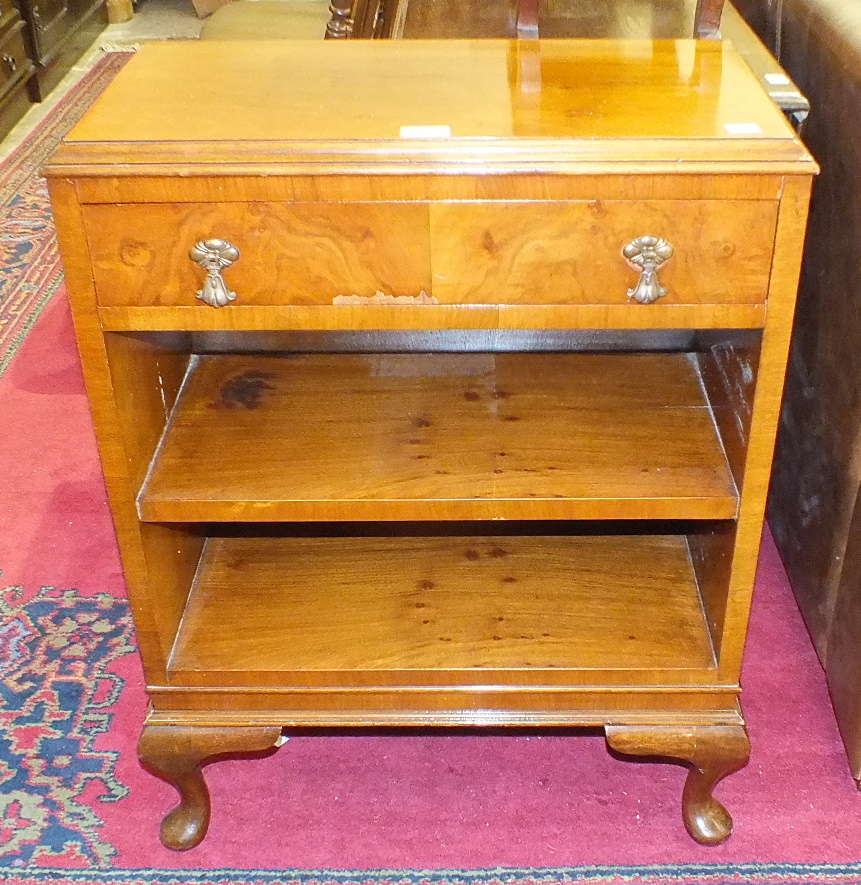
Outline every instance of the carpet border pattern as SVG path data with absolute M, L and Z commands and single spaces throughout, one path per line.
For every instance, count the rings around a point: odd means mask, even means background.
M 586 885 L 743 885 L 859 885 L 861 881 L 861 865 L 749 863 L 734 865 L 591 866 L 536 869 L 503 868 L 478 870 L 256 870 L 224 869 L 206 870 L 182 869 L 108 870 L 68 871 L 53 869 L 33 871 L 0 870 L 0 882 L 18 885 L 187 885 L 546 885 L 582 883 Z

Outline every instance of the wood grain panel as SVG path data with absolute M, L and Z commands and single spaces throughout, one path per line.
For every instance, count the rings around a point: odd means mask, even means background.
M 621 255 L 623 247 L 639 236 L 649 234 L 666 238 L 676 251 L 659 273 L 662 284 L 670 290 L 661 304 L 763 302 L 766 296 L 778 203 L 761 201 L 591 201 L 585 202 L 480 203 L 434 204 L 431 209 L 433 293 L 443 303 L 630 303 L 626 292 L 636 284 L 638 276 Z
M 227 356 L 203 357 L 183 393 L 139 501 L 142 518 L 157 521 L 508 519 L 732 518 L 737 508 L 735 488 L 694 366 L 684 354 L 400 354 L 285 357 Z
M 771 473 L 772 457 L 781 403 L 803 248 L 804 235 L 812 180 L 810 176 L 800 175 L 787 178 L 779 215 L 775 247 L 774 270 L 770 281 L 767 323 L 759 356 L 744 473 L 736 539 L 721 647 L 721 671 L 727 675 L 740 672 L 763 525 L 765 505 Z
M 203 545 L 203 537 L 184 531 L 182 526 L 141 525 L 136 515 L 135 494 L 157 445 L 188 360 L 188 354 L 125 335 L 105 336 L 100 326 L 84 229 L 74 183 L 59 179 L 50 182 L 53 213 L 60 231 L 61 249 L 77 339 L 108 492 L 147 680 L 164 681 L 165 667 Z
M 396 176 L 346 174 L 241 176 L 212 175 L 188 177 L 154 176 L 83 178 L 76 183 L 81 203 L 268 202 L 414 202 L 465 200 L 629 200 L 779 200 L 782 183 L 782 176 L 773 174 L 722 175 L 706 174 L 599 175 L 583 170 L 575 176 L 542 174 L 500 175 L 489 172 L 479 175 L 437 175 L 403 174 Z
M 210 236 L 228 240 L 240 250 L 240 259 L 224 273 L 242 305 L 277 304 L 326 305 L 342 295 L 372 296 L 379 290 L 388 295 L 416 297 L 423 289 L 443 304 L 592 303 L 625 304 L 638 275 L 621 256 L 622 246 L 646 232 L 666 237 L 677 251 L 660 274 L 670 292 L 664 303 L 762 303 L 766 291 L 777 203 L 764 201 L 591 201 L 577 202 L 414 204 L 229 203 L 148 205 L 144 208 L 109 205 L 87 206 L 84 211 L 101 305 L 193 305 L 205 273 L 187 257 L 191 245 Z
M 352 304 L 297 306 L 287 305 L 239 306 L 235 303 L 217 310 L 198 302 L 192 306 L 156 307 L 103 307 L 98 310 L 103 329 L 114 331 L 158 331 L 184 329 L 190 331 L 351 330 L 587 330 L 760 328 L 765 324 L 766 310 L 763 304 L 665 304 L 661 301 L 645 306 L 626 298 L 627 304 L 581 305 L 409 305 Z
M 102 305 L 195 305 L 206 273 L 188 257 L 189 249 L 203 238 L 226 239 L 240 250 L 240 259 L 223 274 L 229 286 L 239 294 L 238 304 L 330 304 L 339 295 L 373 296 L 378 289 L 393 295 L 416 295 L 430 289 L 428 211 L 422 204 L 230 203 L 197 204 L 100 205 L 83 207 L 98 297 Z
M 558 687 L 526 689 L 522 686 L 492 689 L 485 686 L 417 688 L 303 690 L 269 686 L 251 690 L 242 686 L 218 689 L 177 685 L 172 687 L 150 686 L 154 706 L 147 721 L 174 724 L 241 726 L 251 723 L 267 723 L 283 727 L 462 727 L 527 726 L 543 728 L 561 726 L 603 726 L 609 723 L 685 725 L 738 724 L 742 719 L 736 702 L 737 688 L 709 685 L 696 689 L 676 684 L 652 688 L 586 686 L 566 690 Z M 704 674 L 714 679 L 714 670 L 628 671 L 624 674 L 630 678 L 655 672 L 676 677 Z M 592 671 L 580 671 L 577 675 L 592 678 Z M 538 671 L 542 676 L 552 671 Z
M 655 535 L 614 537 L 266 539 L 210 539 L 171 661 L 171 678 L 199 684 L 235 684 L 236 679 L 266 684 L 298 677 L 300 684 L 368 685 L 410 684 L 409 671 L 434 671 L 438 682 L 449 671 L 455 683 L 465 678 L 493 685 L 494 670 L 599 669 L 607 671 L 644 668 L 703 669 L 715 666 L 684 537 Z
M 734 341 L 730 338 L 717 343 L 712 343 L 697 355 L 698 366 L 706 393 L 710 402 L 733 475 L 738 487 L 742 488 L 750 431 L 760 352 L 760 341 Z

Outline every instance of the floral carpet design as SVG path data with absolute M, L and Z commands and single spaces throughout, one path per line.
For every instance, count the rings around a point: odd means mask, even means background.
M 96 738 L 110 729 L 113 717 L 109 709 L 117 702 L 124 681 L 106 671 L 112 661 L 135 650 L 132 623 L 127 602 L 104 594 L 84 599 L 76 591 L 45 588 L 27 601 L 21 588 L 5 588 L 0 603 L 0 800 L 4 820 L 0 832 L 0 868 L 12 869 L 27 866 L 99 867 L 107 864 L 115 849 L 99 839 L 98 803 L 120 800 L 128 790 L 113 776 L 117 753 L 95 750 Z

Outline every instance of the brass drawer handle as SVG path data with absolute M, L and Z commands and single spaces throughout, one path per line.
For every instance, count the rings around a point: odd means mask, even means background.
M 3 54 L 2 59 L 4 63 L 8 69 L 11 74 L 17 72 L 18 66 L 17 59 L 13 56 L 9 54 Z
M 197 291 L 197 297 L 214 308 L 222 307 L 237 299 L 237 294 L 230 290 L 221 272 L 235 262 L 240 256 L 239 250 L 227 241 L 213 238 L 197 242 L 189 252 L 189 257 L 208 273 L 202 290 Z
M 658 276 L 658 270 L 673 256 L 674 248 L 666 239 L 652 235 L 645 235 L 637 238 L 623 248 L 622 252 L 623 256 L 631 267 L 641 272 L 636 286 L 628 291 L 627 295 L 642 304 L 651 304 L 667 294 L 667 289 L 661 285 Z

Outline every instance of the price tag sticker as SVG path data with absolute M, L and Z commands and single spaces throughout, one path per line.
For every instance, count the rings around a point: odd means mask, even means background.
M 744 122 L 740 123 L 727 123 L 724 127 L 728 134 L 733 135 L 757 135 L 762 134 L 763 130 L 757 123 L 749 122 Z
M 451 127 L 447 125 L 426 125 L 422 126 L 402 126 L 400 129 L 400 137 L 404 139 L 424 139 L 449 138 L 452 136 Z

